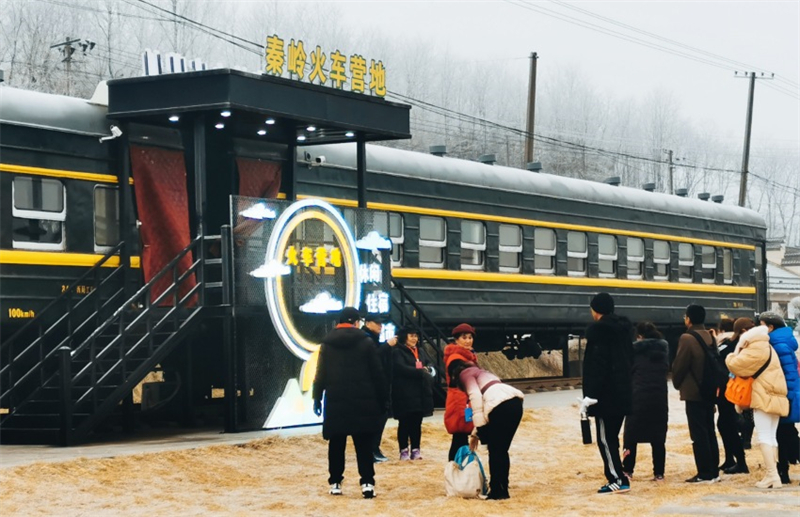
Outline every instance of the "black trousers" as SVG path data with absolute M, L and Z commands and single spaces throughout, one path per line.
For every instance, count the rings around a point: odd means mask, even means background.
M 465 446 L 469 444 L 469 433 L 453 433 L 452 436 L 451 444 L 448 455 L 448 461 L 453 461 L 457 452 L 460 447 Z
M 698 475 L 704 479 L 712 479 L 719 476 L 719 450 L 716 435 L 714 429 L 714 412 L 715 404 L 701 401 L 686 401 L 686 412 L 689 430 L 692 441 L 694 458 Z
M 503 402 L 491 410 L 488 416 L 489 422 L 480 429 L 480 436 L 483 442 L 487 444 L 489 455 L 490 485 L 490 492 L 499 495 L 508 496 L 510 461 L 508 452 L 512 441 L 521 420 L 523 412 L 523 400 L 519 398 L 513 398 Z
M 419 449 L 421 441 L 421 428 L 423 417 L 423 412 L 405 414 L 398 419 L 397 439 L 400 451 L 409 447 L 409 440 L 411 449 Z
M 604 473 L 609 483 L 615 483 L 622 484 L 624 480 L 623 470 L 620 457 L 620 452 L 619 433 L 624 419 L 624 415 L 604 415 L 595 417 L 596 425 L 597 442 L 601 457 L 604 464 Z
M 372 448 L 372 452 L 376 455 L 380 453 L 380 447 L 382 440 L 382 436 L 389 416 L 384 416 L 379 431 L 374 435 L 373 439 Z
M 739 432 L 738 416 L 734 405 L 726 399 L 720 399 L 717 403 L 718 412 L 717 423 L 717 429 L 722 440 L 725 454 L 725 464 L 734 461 L 741 464 L 745 464 L 745 455 L 741 436 Z
M 663 476 L 665 471 L 665 464 L 666 452 L 665 443 L 661 442 L 651 442 L 653 462 L 653 472 L 655 476 Z M 624 443 L 624 448 L 628 454 L 623 458 L 622 463 L 623 471 L 633 475 L 636 463 L 637 449 L 637 443 Z
M 372 447 L 374 439 L 374 433 L 352 435 L 354 445 L 357 458 L 358 470 L 360 477 L 360 484 L 368 483 L 374 485 L 375 481 L 374 461 Z M 342 482 L 345 469 L 345 454 L 347 435 L 336 435 L 329 438 L 328 450 L 329 484 L 338 483 Z

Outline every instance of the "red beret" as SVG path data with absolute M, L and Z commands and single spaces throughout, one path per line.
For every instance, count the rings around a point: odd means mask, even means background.
M 465 323 L 461 323 L 452 330 L 452 335 L 456 337 L 462 334 L 467 333 L 472 334 L 474 338 L 476 334 L 475 328 L 470 325 Z

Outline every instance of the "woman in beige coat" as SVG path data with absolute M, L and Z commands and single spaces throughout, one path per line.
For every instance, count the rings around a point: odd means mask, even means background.
M 763 326 L 757 326 L 742 334 L 735 350 L 726 359 L 726 363 L 731 373 L 740 377 L 751 377 L 768 362 L 766 369 L 753 381 L 752 388 L 751 405 L 761 450 L 766 467 L 766 475 L 762 481 L 755 484 L 759 488 L 778 488 L 782 487 L 777 468 L 777 443 L 776 434 L 779 418 L 789 413 L 789 402 L 787 396 L 787 386 L 778 356 L 770 345 L 768 329 Z M 737 411 L 744 409 L 737 406 Z

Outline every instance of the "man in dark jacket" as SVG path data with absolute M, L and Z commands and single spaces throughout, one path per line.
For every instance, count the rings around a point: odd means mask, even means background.
M 620 458 L 619 443 L 619 434 L 625 415 L 630 414 L 632 402 L 631 360 L 632 356 L 632 328 L 627 319 L 621 318 L 614 314 L 614 300 L 608 293 L 599 293 L 590 301 L 591 312 L 594 323 L 587 328 L 586 335 L 587 340 L 583 366 L 583 389 L 584 397 L 597 400 L 596 404 L 589 406 L 588 414 L 595 417 L 597 430 L 597 442 L 604 465 L 604 470 L 608 483 L 599 489 L 597 493 L 617 493 L 630 491 L 630 480 L 624 475 Z
M 714 425 L 715 400 L 704 400 L 700 388 L 702 384 L 706 353 L 703 349 L 704 345 L 716 350 L 714 339 L 704 325 L 706 311 L 702 306 L 693 304 L 686 308 L 684 321 L 687 331 L 680 336 L 677 351 L 672 367 L 672 384 L 680 393 L 680 399 L 685 401 L 687 420 L 693 447 L 693 453 L 697 471 L 696 475 L 685 481 L 689 483 L 711 483 L 719 481 L 719 450 Z M 700 343 L 695 335 L 701 338 L 704 344 Z
M 396 343 L 396 337 L 391 338 L 384 343 L 380 343 L 380 336 L 382 329 L 384 318 L 381 314 L 368 313 L 364 319 L 365 323 L 363 329 L 370 338 L 375 346 L 386 377 L 386 389 L 391 394 L 392 374 L 393 367 L 392 358 L 392 348 Z M 378 464 L 389 460 L 381 451 L 380 446 L 385 425 L 388 419 L 388 408 L 387 413 L 384 415 L 383 422 L 375 437 L 372 450 L 374 462 Z
M 372 341 L 356 324 L 361 318 L 356 308 L 346 307 L 340 312 L 340 324 L 324 338 L 321 345 L 313 388 L 314 408 L 315 414 L 322 414 L 322 397 L 325 396 L 323 428 L 323 438 L 329 440 L 328 455 L 330 495 L 342 495 L 341 485 L 345 466 L 346 436 L 352 436 L 356 452 L 362 494 L 365 499 L 375 497 L 372 445 L 376 433 L 384 422 L 388 395 L 383 369 Z

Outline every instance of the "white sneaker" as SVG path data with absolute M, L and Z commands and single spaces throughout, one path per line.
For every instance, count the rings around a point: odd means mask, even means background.
M 330 485 L 329 494 L 332 495 L 342 495 L 342 488 L 341 483 L 334 483 Z
M 367 499 L 374 498 L 376 494 L 375 493 L 374 485 L 372 484 L 366 483 L 361 485 L 362 494 L 363 498 Z

